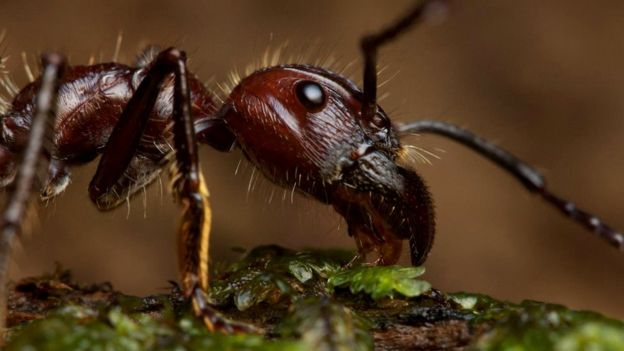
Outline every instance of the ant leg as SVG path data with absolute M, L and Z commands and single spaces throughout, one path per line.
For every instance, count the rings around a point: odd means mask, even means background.
M 382 225 L 378 224 L 372 224 L 373 218 L 369 217 L 368 221 L 361 219 L 364 217 L 353 216 L 352 214 L 348 214 L 344 217 L 347 218 L 349 235 L 355 239 L 357 250 L 356 254 L 345 266 L 347 269 L 358 264 L 374 266 L 381 265 L 392 265 L 397 263 L 401 255 L 401 251 L 403 240 L 395 237 L 386 232 Z M 369 254 L 375 254 L 377 257 L 372 262 L 367 262 L 367 258 Z
M 348 226 L 349 235 L 354 238 L 355 242 L 356 242 L 357 252 L 354 256 L 348 263 L 343 266 L 343 268 L 352 268 L 358 264 L 365 263 L 368 255 L 369 254 L 375 251 L 378 245 L 373 239 L 369 232 L 365 227 L 361 226 L 359 222 L 354 223 L 349 223 Z
M 13 239 L 20 233 L 22 222 L 25 216 L 35 179 L 39 161 L 42 155 L 46 131 L 55 114 L 56 104 L 60 78 L 65 68 L 65 59 L 57 54 L 47 54 L 42 56 L 43 71 L 40 89 L 36 96 L 35 103 L 36 112 L 33 119 L 27 144 L 23 154 L 23 158 L 17 172 L 16 180 L 10 188 L 8 201 L 0 219 L 0 328 L 5 326 L 7 314 L 7 286 L 8 270 Z
M 161 52 L 155 59 L 145 77 L 128 103 L 110 137 L 89 188 L 91 199 L 96 200 L 109 193 L 124 175 L 136 151 L 144 129 L 161 88 L 161 84 L 172 74 L 174 75 L 173 124 L 175 163 L 172 172 L 172 186 L 174 195 L 182 206 L 181 222 L 177 233 L 179 266 L 185 296 L 191 300 L 195 314 L 202 318 L 208 329 L 231 331 L 246 329 L 244 325 L 239 325 L 225 319 L 208 303 L 209 279 L 209 240 L 211 220 L 211 211 L 208 199 L 208 193 L 199 164 L 193 121 L 191 116 L 190 95 L 187 81 L 186 58 L 184 53 L 174 48 L 170 48 Z
M 107 210 L 117 207 L 133 191 L 128 188 L 138 188 L 151 182 L 160 170 L 160 166 L 142 155 L 137 155 L 136 151 L 139 146 L 141 138 L 149 120 L 150 114 L 161 90 L 161 83 L 174 72 L 175 64 L 175 59 L 170 57 L 175 49 L 168 49 L 163 51 L 154 59 L 153 64 L 130 100 L 129 100 L 111 134 L 98 164 L 96 172 L 89 185 L 89 194 L 91 199 L 100 210 Z
M 186 58 L 184 54 L 176 51 L 175 66 L 174 109 L 173 116 L 174 122 L 173 129 L 174 135 L 175 163 L 171 169 L 173 194 L 183 207 L 180 226 L 177 233 L 179 266 L 186 295 L 190 297 L 196 314 L 203 319 L 210 331 L 223 327 L 228 325 L 218 325 L 222 320 L 216 311 L 212 309 L 208 303 L 206 295 L 209 289 L 209 243 L 211 220 L 211 211 L 208 199 L 209 194 L 199 165 L 197 145 L 191 115 L 189 90 L 187 83 Z
M 13 183 L 16 173 L 15 155 L 8 147 L 4 145 L 0 145 L 0 189 L 3 189 Z
M 561 211 L 565 215 L 573 219 L 590 230 L 596 233 L 618 249 L 624 249 L 624 235 L 601 221 L 598 217 L 578 208 L 575 204 L 554 194 L 547 189 L 543 176 L 533 168 L 508 152 L 466 130 L 445 122 L 432 120 L 423 120 L 398 126 L 399 133 L 403 135 L 410 133 L 433 133 L 449 138 L 470 148 L 498 165 L 514 176 L 530 191 L 538 194 L 549 203 Z
M 64 161 L 48 156 L 49 164 L 47 174 L 47 178 L 41 190 L 40 195 L 41 200 L 46 201 L 51 199 L 63 192 L 69 184 L 71 175 L 69 168 Z
M 377 112 L 377 68 L 378 48 L 391 41 L 408 30 L 413 25 L 419 21 L 425 19 L 427 12 L 434 6 L 444 6 L 444 1 L 438 0 L 422 0 L 417 3 L 406 15 L 400 18 L 393 24 L 376 33 L 363 37 L 360 42 L 360 47 L 364 56 L 363 98 L 361 112 L 364 120 L 370 120 Z

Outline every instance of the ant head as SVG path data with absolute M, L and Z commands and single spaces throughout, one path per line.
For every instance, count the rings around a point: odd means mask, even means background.
M 381 152 L 394 161 L 399 147 L 397 134 L 387 115 L 379 107 L 375 116 L 366 119 L 362 117 L 362 93 L 354 83 L 335 73 L 318 67 L 303 65 L 284 65 L 262 69 L 245 78 L 234 88 L 222 110 L 225 121 L 231 129 L 243 151 L 264 173 L 277 182 L 292 184 L 295 180 L 302 188 L 306 178 L 320 178 L 323 183 L 332 183 L 340 179 L 343 168 L 352 165 L 359 157 L 372 152 Z M 309 193 L 312 189 L 303 188 Z

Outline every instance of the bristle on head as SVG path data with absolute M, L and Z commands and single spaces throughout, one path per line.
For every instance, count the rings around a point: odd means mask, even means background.
M 438 155 L 424 148 L 413 145 L 403 145 L 399 150 L 397 156 L 397 160 L 400 165 L 408 166 L 414 162 L 430 165 L 432 164 L 430 157 L 438 160 L 442 158 Z M 444 150 L 436 150 L 442 152 Z
M 225 81 L 218 83 L 214 83 L 215 87 L 212 89 L 218 99 L 222 102 L 227 99 L 232 90 L 240 83 L 242 79 L 258 70 L 269 67 L 287 64 L 306 64 L 321 67 L 337 73 L 350 79 L 352 78 L 354 65 L 359 60 L 351 60 L 346 63 L 341 63 L 331 51 L 326 48 L 321 47 L 318 41 L 304 47 L 297 48 L 292 46 L 287 41 L 275 46 L 269 45 L 259 58 L 246 65 L 242 71 L 243 76 L 240 69 L 233 69 L 228 75 Z

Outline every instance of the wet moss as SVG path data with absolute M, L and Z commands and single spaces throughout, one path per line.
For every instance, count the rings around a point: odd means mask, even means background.
M 339 271 L 331 275 L 327 281 L 328 285 L 331 290 L 348 287 L 349 291 L 353 294 L 363 293 L 375 300 L 379 300 L 383 298 L 393 298 L 399 296 L 408 298 L 418 296 L 431 289 L 431 285 L 425 281 L 414 279 L 425 273 L 424 267 L 377 266 L 379 267 L 356 267 L 351 269 Z
M 241 312 L 261 303 L 278 304 L 290 304 L 292 296 L 307 295 L 320 295 L 326 292 L 325 282 L 327 278 L 339 270 L 344 263 L 340 258 L 342 254 L 334 251 L 330 252 L 294 251 L 275 246 L 262 246 L 251 251 L 240 261 L 233 264 L 228 268 L 217 275 L 217 279 L 212 284 L 211 299 L 218 305 L 225 306 L 234 304 Z
M 203 349 L 218 350 L 270 350 L 291 351 L 304 350 L 303 344 L 293 340 L 269 340 L 257 335 L 230 335 L 208 332 L 203 325 L 190 316 L 186 316 L 176 321 L 146 314 L 128 314 L 117 306 L 104 314 L 85 307 L 72 306 L 58 310 L 44 319 L 33 322 L 14 337 L 6 349 L 7 351 L 46 350 L 52 351 L 61 350 L 120 350 L 124 351 L 155 350 L 199 350 Z
M 484 295 L 463 293 L 449 295 L 472 314 L 471 319 L 472 324 L 490 324 L 490 330 L 483 334 L 474 345 L 472 349 L 481 350 L 558 350 L 562 351 L 583 350 L 624 350 L 624 322 L 605 317 L 597 313 L 588 311 L 575 311 L 561 305 L 525 300 L 518 304 L 496 300 Z
M 284 337 L 294 337 L 302 340 L 308 350 L 328 351 L 335 350 L 348 350 L 363 351 L 373 349 L 373 339 L 369 332 L 370 324 L 363 318 L 350 309 L 334 301 L 328 297 L 311 297 L 296 301 L 292 306 L 289 315 L 278 324 L 277 332 Z
M 563 306 L 532 301 L 516 304 L 497 300 L 485 295 L 466 293 L 446 294 L 431 288 L 428 282 L 419 279 L 425 270 L 419 267 L 364 267 L 344 268 L 350 254 L 339 251 L 294 251 L 275 246 L 264 246 L 252 250 L 240 260 L 216 273 L 212 282 L 211 301 L 229 319 L 255 324 L 262 333 L 230 335 L 208 332 L 192 314 L 190 306 L 174 285 L 170 294 L 142 297 L 130 296 L 114 291 L 109 284 L 81 285 L 73 282 L 68 273 L 58 270 L 53 274 L 24 280 L 14 285 L 9 300 L 10 326 L 8 350 L 251 350 L 307 350 L 434 349 L 461 348 L 482 350 L 624 350 L 624 323 L 593 312 L 571 310 Z

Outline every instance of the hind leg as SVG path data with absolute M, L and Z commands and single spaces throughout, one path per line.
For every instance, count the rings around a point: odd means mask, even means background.
M 104 211 L 112 210 L 124 203 L 131 197 L 135 195 L 138 191 L 147 186 L 157 179 L 161 172 L 164 165 L 163 162 L 158 162 L 141 154 L 135 154 L 126 168 L 114 184 L 103 191 L 99 189 L 96 182 L 92 181 L 88 191 L 92 202 L 96 205 L 99 210 Z M 127 151 L 131 154 L 135 152 L 130 149 Z
M 1 327 L 5 326 L 7 314 L 7 277 L 13 239 L 20 233 L 22 222 L 25 216 L 35 180 L 39 162 L 41 158 L 47 128 L 55 114 L 56 98 L 58 91 L 58 83 L 65 66 L 64 58 L 56 54 L 47 54 L 42 57 L 43 65 L 43 72 L 40 90 L 37 95 L 35 104 L 36 108 L 30 131 L 29 139 L 23 152 L 21 163 L 19 163 L 15 180 L 9 190 L 8 201 L 0 219 L 0 319 Z
M 4 188 L 10 185 L 14 181 L 16 173 L 15 154 L 11 151 L 4 145 L 0 145 L 0 188 Z
M 70 182 L 71 174 L 67 165 L 61 160 L 50 158 L 48 167 L 47 178 L 41 190 L 40 195 L 41 200 L 49 200 L 55 197 L 64 191 Z

